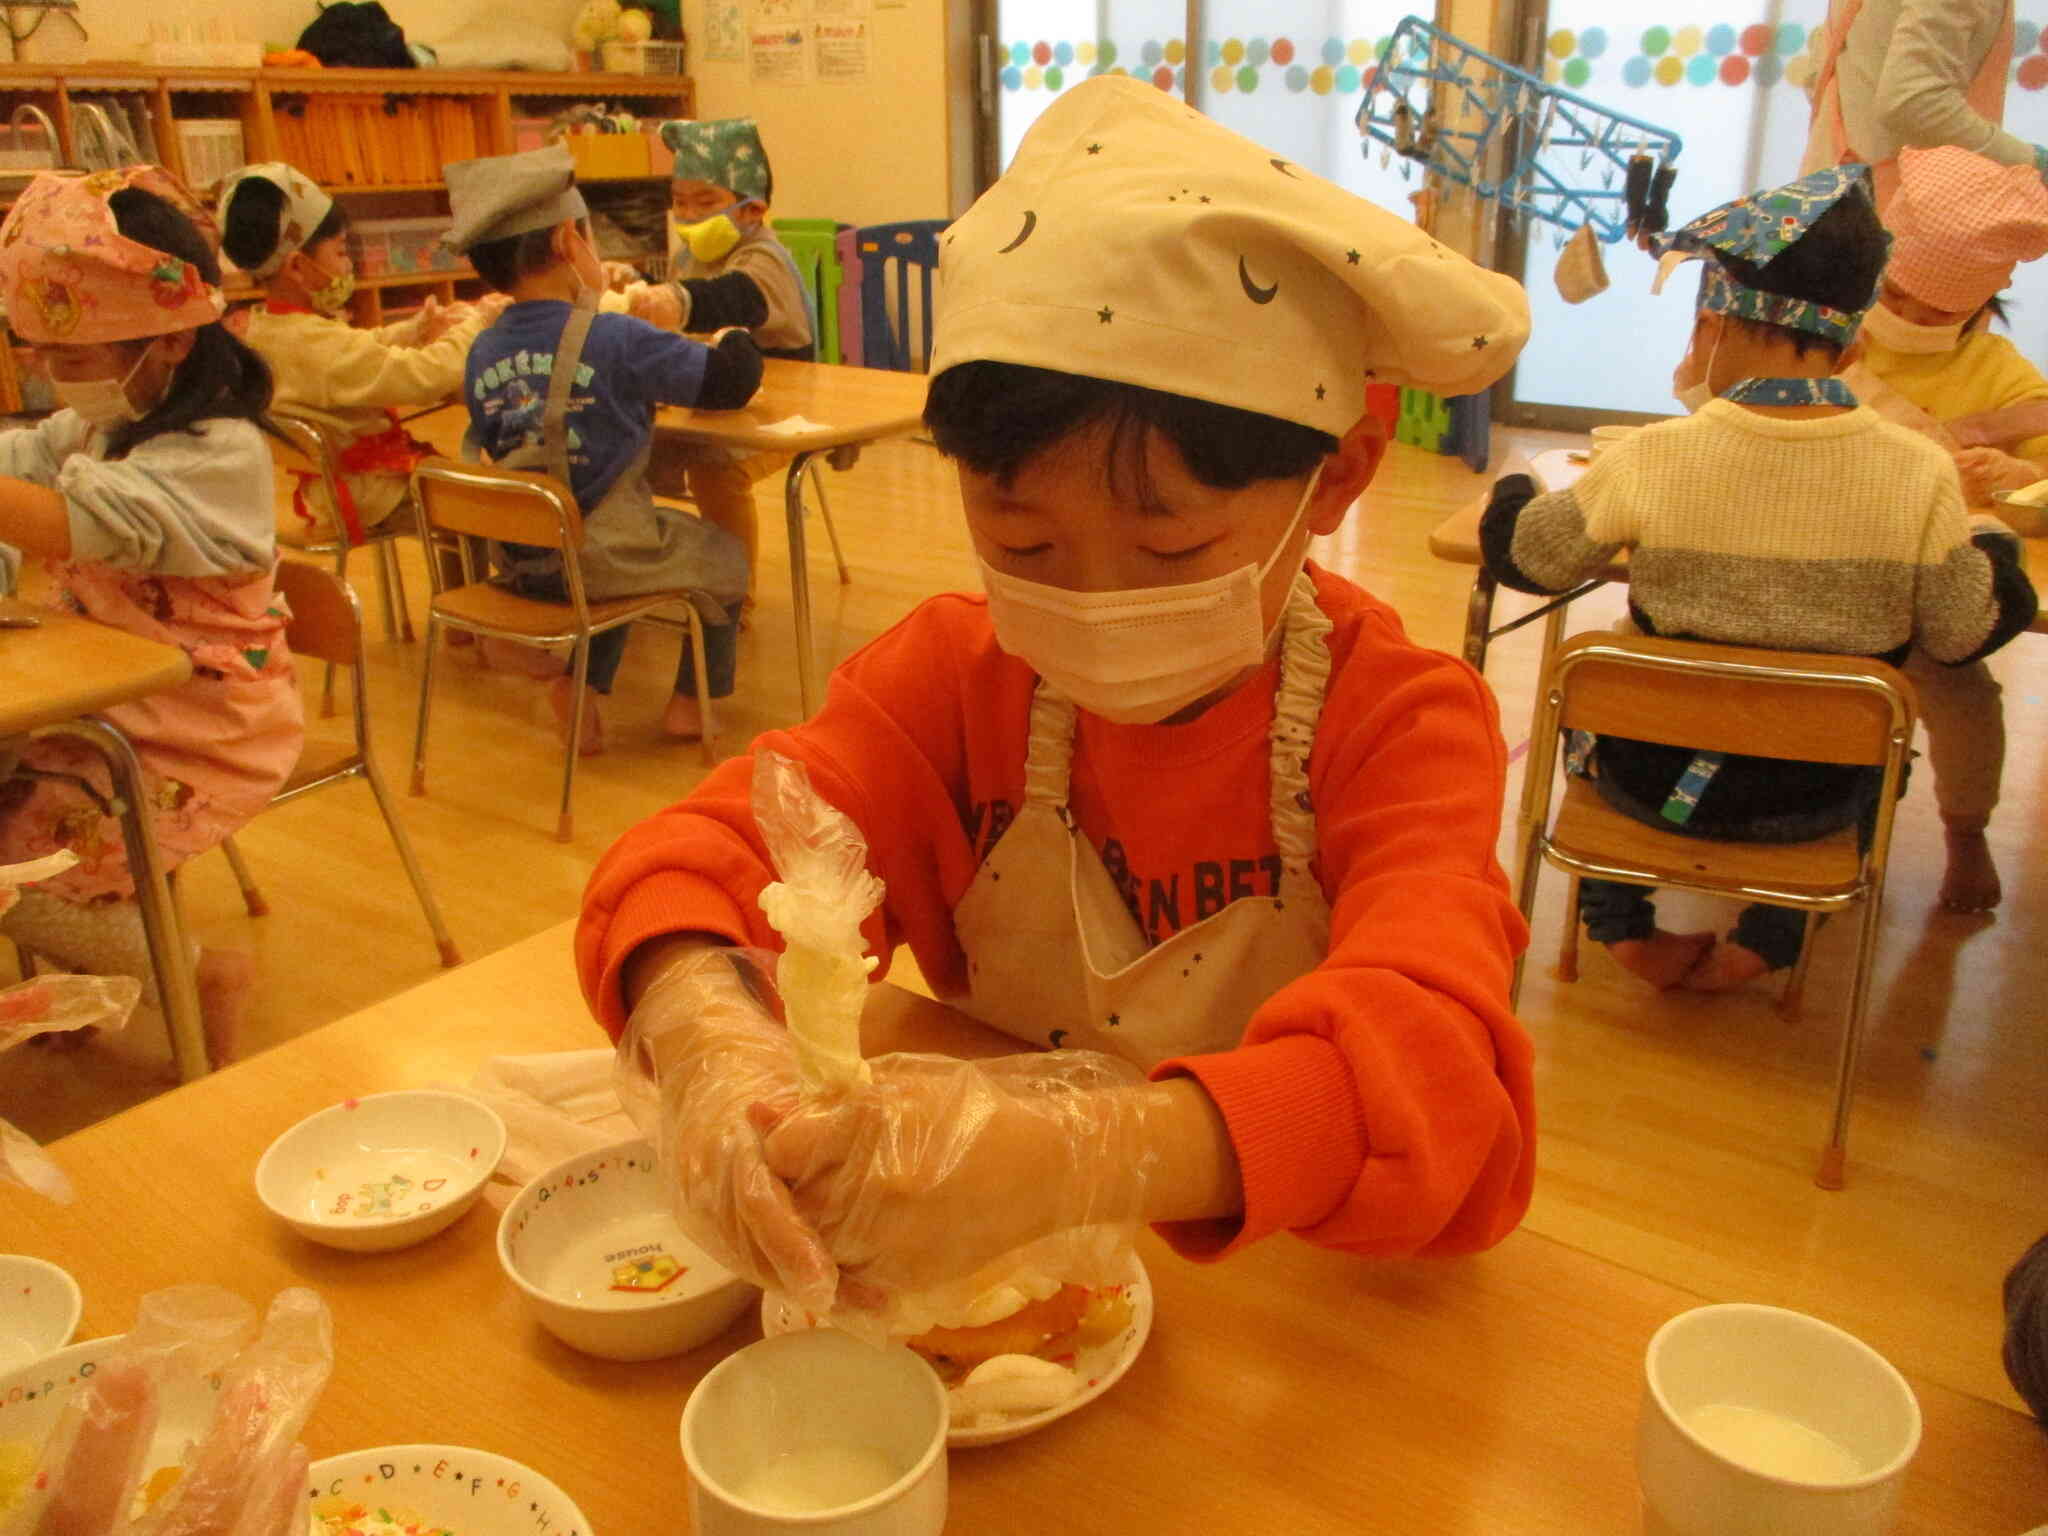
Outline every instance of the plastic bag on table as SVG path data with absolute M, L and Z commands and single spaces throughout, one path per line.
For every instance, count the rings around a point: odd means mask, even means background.
M 74 1391 L 42 1453 L 26 1500 L 0 1532 L 14 1536 L 299 1536 L 304 1529 L 303 1484 L 308 1457 L 297 1438 L 329 1376 L 333 1359 L 331 1318 L 318 1293 L 298 1287 L 277 1294 L 258 1333 L 254 1308 L 219 1287 L 192 1285 L 152 1292 L 139 1303 L 135 1325 L 100 1367 Z M 212 1378 L 219 1380 L 211 1421 L 201 1438 L 180 1448 L 180 1459 L 170 1467 L 150 1466 L 160 1407 L 182 1388 Z

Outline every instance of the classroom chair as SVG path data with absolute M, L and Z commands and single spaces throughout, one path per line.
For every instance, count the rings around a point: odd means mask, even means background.
M 273 441 L 273 459 L 281 497 L 296 503 L 307 484 L 318 479 L 326 489 L 330 505 L 339 505 L 339 444 L 333 429 L 308 417 L 274 409 L 269 415 L 284 441 Z M 415 531 L 413 521 L 397 512 L 376 529 L 368 530 L 360 543 L 375 550 L 386 641 L 413 641 L 415 637 L 394 541 Z M 344 533 L 335 538 L 305 527 L 296 516 L 279 519 L 279 546 L 302 556 L 334 555 L 336 576 L 346 583 L 349 555 L 357 545 Z M 329 666 L 324 677 L 320 713 L 323 718 L 333 715 L 335 667 Z
M 1598 631 L 1573 636 L 1553 652 L 1540 687 L 1519 821 L 1519 905 L 1525 920 L 1531 915 L 1541 866 L 1548 861 L 1574 877 L 1558 976 L 1576 979 L 1577 887 L 1581 877 L 1679 888 L 1828 915 L 1862 904 L 1854 977 L 1842 1030 L 1832 1119 L 1815 1181 L 1825 1190 L 1842 1188 L 1848 1119 L 1867 1006 L 1895 810 L 1913 732 L 1917 704 L 1909 681 L 1889 665 L 1870 659 L 1692 643 Z M 1584 779 L 1568 778 L 1554 823 L 1551 802 L 1560 730 L 1578 730 L 1736 754 L 1882 768 L 1874 835 L 1860 852 L 1856 828 L 1794 845 L 1719 842 L 1655 830 L 1612 809 Z M 1812 922 L 1780 1012 L 1795 1013 L 1819 922 Z M 1517 961 L 1511 998 L 1519 999 L 1523 961 Z
M 844 226 L 830 219 L 776 219 L 770 222 L 777 238 L 791 254 L 804 281 L 811 303 L 815 361 L 837 365 L 842 359 L 839 325 L 839 296 L 843 277 L 838 251 L 838 235 Z
M 837 320 L 841 360 L 856 366 L 865 366 L 866 361 L 861 320 L 864 288 L 863 267 L 858 250 L 860 230 L 845 226 L 837 235 L 835 245 L 842 277 L 837 306 Z
M 484 467 L 438 457 L 426 459 L 413 473 L 413 497 L 434 591 L 429 609 L 426 655 L 422 673 L 411 794 L 426 793 L 425 756 L 433 684 L 442 628 L 541 646 L 572 641 L 574 691 L 556 835 L 560 842 L 572 840 L 571 802 L 586 696 L 589 639 L 597 633 L 637 621 L 685 631 L 694 657 L 699 705 L 708 720 L 710 707 L 701 623 L 694 604 L 683 591 L 664 591 L 600 601 L 587 599 L 578 555 L 584 539 L 584 518 L 569 488 L 555 477 L 535 472 Z M 519 596 L 475 573 L 474 540 L 511 542 L 557 550 L 562 555 L 567 604 Z M 436 556 L 445 550 L 460 556 L 461 578 L 458 584 Z M 718 761 L 709 730 L 701 742 L 707 764 Z
M 933 287 L 939 258 L 938 237 L 949 224 L 944 220 L 922 220 L 862 227 L 855 232 L 861 268 L 863 363 L 868 367 L 921 372 L 928 371 L 932 342 Z M 913 272 L 917 299 L 913 307 Z M 921 322 L 913 327 L 913 315 Z
M 295 656 L 325 662 L 330 670 L 345 667 L 350 675 L 353 728 L 348 743 L 306 741 L 297 765 L 270 803 L 273 807 L 319 789 L 358 778 L 367 782 L 435 940 L 443 967 L 459 966 L 462 957 L 447 928 L 372 753 L 360 606 L 350 585 L 322 569 L 301 562 L 280 562 L 275 587 L 291 609 L 286 639 Z M 264 916 L 269 909 L 232 837 L 222 843 L 250 916 Z

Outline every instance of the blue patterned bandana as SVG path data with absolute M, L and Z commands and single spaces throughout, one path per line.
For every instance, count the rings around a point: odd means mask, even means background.
M 1736 404 L 1783 406 L 1825 405 L 1853 408 L 1858 404 L 1856 397 L 1844 381 L 1838 377 L 1753 377 L 1741 381 L 1723 394 L 1722 398 Z
M 675 153 L 671 175 L 676 179 L 699 180 L 722 187 L 744 200 L 766 201 L 769 188 L 769 165 L 754 118 L 734 118 L 708 121 L 676 120 L 662 124 L 661 139 Z
M 1698 310 L 1783 326 L 1847 346 L 1858 330 L 1863 312 L 1838 310 L 1807 300 L 1752 289 L 1735 281 L 1719 258 L 1732 257 L 1762 268 L 1799 242 L 1820 218 L 1844 198 L 1855 195 L 1869 196 L 1868 167 L 1854 163 L 1822 169 L 1787 185 L 1750 194 L 1709 211 L 1656 243 L 1656 252 L 1669 264 L 1687 257 L 1708 257 L 1698 300 Z

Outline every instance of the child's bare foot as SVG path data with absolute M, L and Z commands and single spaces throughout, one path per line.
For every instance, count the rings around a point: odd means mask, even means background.
M 584 700 L 583 724 L 578 751 L 579 757 L 600 755 L 605 749 L 603 718 L 595 691 L 586 689 Z M 566 744 L 571 734 L 572 708 L 575 690 L 574 678 L 558 674 L 548 693 L 561 738 Z
M 1763 956 L 1731 940 L 1724 940 L 1714 945 L 1711 951 L 1700 959 L 1682 981 L 1687 990 L 1705 992 L 1723 992 L 1737 989 L 1769 971 L 1769 964 Z
M 479 637 L 479 654 L 485 666 L 496 671 L 545 679 L 562 675 L 562 663 L 543 647 L 525 644 L 489 635 Z
M 1963 913 L 1985 912 L 1996 907 L 2002 898 L 2002 884 L 1985 839 L 1985 818 L 1944 818 L 1948 862 L 1939 897 L 1940 906 L 1949 911 Z
M 1649 939 L 1619 941 L 1608 945 L 1610 952 L 1623 967 L 1660 990 L 1667 990 L 1679 985 L 1715 942 L 1711 931 L 1677 935 L 1658 928 Z
M 193 974 L 209 1062 L 217 1069 L 233 1061 L 254 977 L 254 960 L 246 952 L 205 948 L 200 951 Z
M 686 740 L 701 740 L 708 730 L 715 733 L 717 728 L 715 715 L 701 709 L 696 698 L 689 694 L 677 693 L 672 695 L 665 709 L 662 725 L 663 733 L 672 738 Z

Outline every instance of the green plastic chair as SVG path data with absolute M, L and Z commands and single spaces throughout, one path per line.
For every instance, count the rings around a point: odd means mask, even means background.
M 841 361 L 838 296 L 843 277 L 836 246 L 837 234 L 844 226 L 830 219 L 772 219 L 772 231 L 790 253 L 809 290 L 812 306 L 817 361 L 836 364 Z

